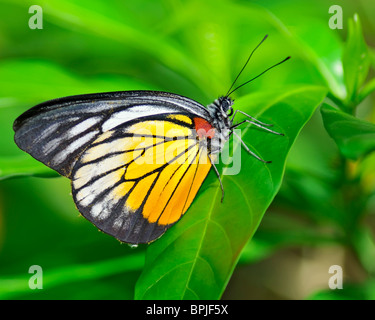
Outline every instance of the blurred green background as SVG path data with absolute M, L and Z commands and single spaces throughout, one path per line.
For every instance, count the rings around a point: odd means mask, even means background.
M 326 88 L 327 98 L 301 132 L 288 157 L 283 183 L 278 194 L 264 216 L 254 237 L 244 248 L 221 298 L 230 299 L 375 299 L 375 247 L 374 243 L 375 211 L 375 143 L 375 84 L 374 77 L 375 55 L 375 4 L 372 0 L 352 1 L 209 1 L 141 0 L 134 1 L 72 0 L 48 1 L 0 0 L 0 180 L 0 299 L 134 299 L 135 285 L 144 267 L 146 246 L 133 249 L 102 233 L 80 216 L 71 198 L 69 180 L 57 176 L 19 150 L 13 141 L 12 123 L 17 116 L 37 103 L 62 96 L 96 92 L 143 89 L 168 91 L 184 95 L 205 104 L 225 93 L 253 48 L 266 34 L 270 36 L 254 56 L 239 82 L 243 82 L 289 55 L 293 58 L 281 68 L 236 91 L 235 98 L 251 93 L 285 92 L 301 85 L 314 85 Z M 329 270 L 330 265 L 341 265 L 344 271 L 344 290 L 328 290 Z M 30 290 L 28 286 L 30 265 L 41 265 L 44 271 L 44 290 Z M 43 9 L 43 30 L 31 30 L 27 24 L 30 18 L 29 7 L 38 3 Z M 330 29 L 328 23 L 333 14 L 327 13 L 331 5 L 341 5 L 343 12 L 343 29 Z M 268 95 L 259 95 L 260 103 Z

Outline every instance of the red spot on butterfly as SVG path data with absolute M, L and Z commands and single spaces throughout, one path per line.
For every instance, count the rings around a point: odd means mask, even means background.
M 195 128 L 200 139 L 201 138 L 213 138 L 215 134 L 215 130 L 210 123 L 205 120 L 202 118 L 195 117 L 193 120 L 194 120 Z

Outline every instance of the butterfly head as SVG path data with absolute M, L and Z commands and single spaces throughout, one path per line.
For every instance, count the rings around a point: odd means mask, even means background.
M 232 106 L 234 102 L 235 101 L 226 96 L 223 96 L 218 99 L 218 100 L 222 113 L 229 117 L 233 114 L 233 110 Z
M 227 96 L 223 96 L 216 99 L 212 104 L 208 105 L 208 109 L 216 127 L 218 127 L 221 129 L 230 127 L 232 123 L 229 117 L 233 114 L 233 110 L 232 106 L 234 102 L 232 99 Z

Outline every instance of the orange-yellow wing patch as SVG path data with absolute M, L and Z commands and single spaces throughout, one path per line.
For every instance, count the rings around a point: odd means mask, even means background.
M 173 121 L 151 120 L 134 124 L 122 130 L 110 131 L 98 137 L 96 141 L 85 151 L 73 169 L 72 182 L 73 197 L 80 212 L 100 229 L 112 235 L 122 241 L 130 243 L 148 243 L 160 237 L 167 229 L 181 218 L 191 204 L 210 169 L 211 165 L 205 145 L 200 143 L 192 127 L 186 126 Z M 188 120 L 182 116 L 174 119 L 188 124 Z

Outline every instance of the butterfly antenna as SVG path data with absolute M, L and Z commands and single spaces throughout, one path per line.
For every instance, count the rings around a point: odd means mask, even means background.
M 229 92 L 230 93 L 226 95 L 228 96 L 230 95 L 238 89 L 252 81 L 256 79 L 271 69 L 283 63 L 291 58 L 289 55 L 288 57 L 281 61 L 273 65 L 265 70 L 255 77 L 244 83 L 237 87 L 233 90 Z
M 228 97 L 228 94 L 235 84 L 237 80 L 247 65 L 253 54 L 260 45 L 265 41 L 268 36 L 267 34 L 262 40 L 253 50 L 248 58 L 246 62 L 239 73 L 238 74 L 228 91 L 226 95 L 224 96 Z

